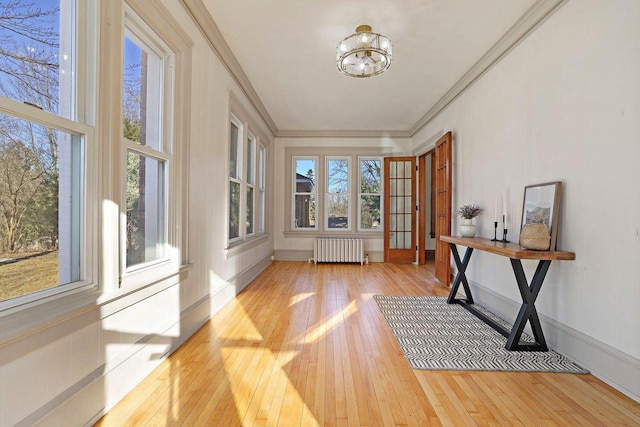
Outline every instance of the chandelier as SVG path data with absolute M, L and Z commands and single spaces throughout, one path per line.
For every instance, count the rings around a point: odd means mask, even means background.
M 361 25 L 356 28 L 356 32 L 343 40 L 337 47 L 337 68 L 343 74 L 350 77 L 362 78 L 375 76 L 384 72 L 390 67 L 392 58 L 392 47 L 391 42 L 386 36 L 372 32 L 370 25 Z

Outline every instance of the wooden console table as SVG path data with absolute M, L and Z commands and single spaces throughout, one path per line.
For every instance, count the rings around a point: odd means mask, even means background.
M 535 305 L 535 301 L 540 291 L 541 287 L 552 260 L 575 260 L 575 253 L 560 251 L 537 251 L 525 249 L 514 243 L 493 242 L 489 239 L 477 237 L 469 238 L 453 236 L 440 236 L 440 240 L 448 242 L 458 270 L 451 289 L 447 302 L 460 304 L 473 314 L 507 338 L 506 349 L 512 351 L 548 351 Z M 472 253 L 474 249 L 488 252 L 510 258 L 516 280 L 522 299 L 522 304 L 513 326 L 510 331 L 474 307 L 474 302 L 465 273 Z M 532 281 L 529 285 L 522 266 L 521 260 L 539 260 L 538 265 Z M 535 342 L 527 342 L 520 339 L 527 321 L 531 322 Z M 461 282 L 466 294 L 466 299 L 455 298 Z M 467 247 L 464 257 L 461 261 L 456 245 Z

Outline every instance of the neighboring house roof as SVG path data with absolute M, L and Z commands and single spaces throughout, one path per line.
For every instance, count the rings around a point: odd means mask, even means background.
M 313 192 L 315 188 L 315 183 L 313 179 L 303 175 L 296 173 L 296 192 Z

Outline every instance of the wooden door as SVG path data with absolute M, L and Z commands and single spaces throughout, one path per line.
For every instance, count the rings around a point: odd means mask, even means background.
M 400 263 L 414 263 L 416 252 L 416 233 L 414 232 L 416 215 L 415 157 L 395 157 L 393 158 L 385 158 L 384 169 L 384 232 L 385 262 Z
M 418 232 L 417 240 L 418 252 L 418 265 L 424 265 L 426 262 L 426 220 L 425 216 L 427 199 L 426 182 L 426 159 L 429 153 L 419 156 L 418 163 L 418 183 L 419 181 L 418 200 L 417 226 Z
M 433 149 L 418 158 L 418 164 L 418 206 L 419 206 L 417 214 L 418 232 L 417 244 L 418 248 L 418 265 L 424 265 L 428 259 L 426 245 L 428 239 L 426 230 L 429 225 L 429 238 L 435 238 L 435 169 L 435 149 Z M 429 188 L 427 188 L 427 163 L 430 167 L 429 182 L 430 180 Z M 426 216 L 426 211 L 430 212 L 430 217 Z M 433 259 L 433 252 L 430 259 Z
M 435 276 L 439 281 L 447 286 L 450 284 L 450 249 L 447 243 L 440 240 L 440 235 L 451 235 L 452 197 L 452 136 L 451 132 L 447 132 L 444 136 L 437 141 L 435 149 L 436 180 L 435 184 L 436 194 L 436 242 L 435 265 Z

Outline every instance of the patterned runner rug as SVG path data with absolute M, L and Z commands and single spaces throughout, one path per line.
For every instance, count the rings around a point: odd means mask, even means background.
M 387 296 L 375 295 L 375 299 L 412 368 L 422 370 L 473 370 L 547 372 L 588 373 L 587 371 L 563 356 L 551 350 L 547 352 L 509 351 L 505 349 L 506 338 L 458 304 L 447 304 L 445 297 Z M 481 307 L 475 306 L 509 329 L 511 324 L 497 317 Z M 522 339 L 532 341 L 531 337 L 523 334 Z

